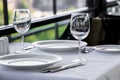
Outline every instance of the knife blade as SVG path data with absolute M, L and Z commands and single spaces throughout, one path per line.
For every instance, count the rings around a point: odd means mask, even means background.
M 64 65 L 55 67 L 43 69 L 41 72 L 45 73 L 52 72 L 52 73 L 55 72 L 67 69 L 72 68 L 79 66 L 85 65 L 80 61 L 78 62 L 73 62 L 69 64 Z
M 24 50 L 29 50 L 35 48 L 35 46 L 27 46 L 29 47 L 25 47 Z

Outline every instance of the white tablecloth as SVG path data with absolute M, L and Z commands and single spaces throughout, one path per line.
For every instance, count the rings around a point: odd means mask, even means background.
M 39 69 L 33 70 L 19 70 L 8 68 L 1 66 L 0 67 L 0 80 L 120 80 L 120 53 L 103 53 L 95 51 L 91 52 L 92 53 L 82 55 L 82 57 L 88 59 L 87 63 L 83 66 L 76 67 L 74 68 L 68 69 L 61 71 L 53 73 L 41 73 Z M 70 62 L 71 60 L 76 58 L 77 56 L 77 51 L 71 51 L 57 52 L 53 52 L 41 51 L 40 49 L 36 48 L 35 48 L 30 51 L 33 53 L 44 54 L 46 53 L 55 54 L 63 57 L 63 61 L 60 63 L 58 64 L 65 64 Z M 18 49 L 18 45 L 15 44 L 11 44 L 11 52 Z

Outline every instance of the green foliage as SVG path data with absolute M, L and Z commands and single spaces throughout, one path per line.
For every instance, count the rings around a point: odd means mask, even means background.
M 66 29 L 66 25 L 62 25 L 64 26 L 60 26 L 59 31 L 59 36 L 61 36 L 65 30 Z
M 1 21 L 0 19 L 0 25 L 3 25 L 4 21 L 3 20 L 3 5 L 2 0 L 0 0 L 0 17 Z
M 31 42 L 43 40 L 51 40 L 55 39 L 55 33 L 54 29 L 50 29 L 52 30 L 48 30 L 40 33 L 35 34 L 25 37 L 25 42 Z M 59 29 L 59 35 L 60 37 L 66 28 L 66 25 L 62 26 L 60 26 Z M 16 40 L 13 42 L 20 42 L 20 39 Z M 14 36 L 18 35 L 18 33 L 17 33 L 13 34 L 11 35 Z M 40 28 L 35 28 L 38 29 Z M 43 27 L 45 27 L 44 25 Z M 34 28 L 34 30 L 35 30 L 35 29 Z
M 21 0 L 21 6 L 24 8 L 28 8 L 28 4 L 27 0 Z
M 8 16 L 9 14 L 9 23 L 12 23 L 13 21 L 13 10 L 10 10 L 10 8 L 8 12 L 9 12 Z

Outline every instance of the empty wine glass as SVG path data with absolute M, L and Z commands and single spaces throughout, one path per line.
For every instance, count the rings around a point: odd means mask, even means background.
M 29 9 L 14 9 L 13 18 L 13 25 L 16 31 L 21 34 L 21 50 L 20 51 L 16 51 L 16 53 L 24 53 L 28 52 L 24 50 L 24 34 L 29 30 L 31 23 L 31 18 Z
M 78 40 L 78 52 L 79 56 L 78 54 L 79 57 L 75 60 L 81 61 L 86 60 L 81 57 L 83 55 L 79 55 L 83 53 L 81 53 L 81 46 L 82 48 L 81 44 L 81 40 L 87 37 L 89 33 L 90 29 L 90 21 L 88 13 L 72 13 L 70 23 L 70 29 L 71 33 L 73 36 L 74 37 Z

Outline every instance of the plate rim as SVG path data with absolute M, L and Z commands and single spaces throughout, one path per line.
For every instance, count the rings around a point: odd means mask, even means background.
M 36 44 L 40 43 L 51 42 L 69 42 L 67 41 L 72 42 L 78 42 L 78 40 L 40 40 L 42 41 L 37 41 L 32 43 L 33 45 L 41 49 L 41 50 L 54 51 L 62 51 L 60 50 L 66 51 L 71 49 L 72 50 L 78 48 L 78 46 L 74 46 L 67 48 L 53 48 L 47 47 L 43 47 L 39 45 Z M 84 43 L 85 47 L 87 44 L 87 42 L 83 41 L 80 42 Z
M 19 68 L 24 68 L 35 67 L 40 66 L 38 67 L 42 66 L 51 65 L 61 61 L 62 59 L 62 57 L 58 55 L 51 54 L 45 53 L 46 54 L 33 53 L 29 53 L 25 54 L 9 54 L 1 56 L 0 57 L 0 64 L 4 66 L 12 67 Z M 1 59 L 3 58 L 12 56 L 16 57 L 14 56 L 18 56 L 21 55 L 19 56 L 23 55 L 21 56 L 28 55 L 37 55 L 35 56 L 40 55 L 38 56 L 42 55 L 46 56 L 44 55 L 51 56 L 53 57 L 53 55 L 55 59 L 56 57 L 56 61 L 53 61 L 53 60 L 48 63 L 44 64 L 34 65 L 11 65 L 6 62 L 5 64 L 3 59 L 2 61 Z M 37 59 L 38 59 L 38 58 L 37 57 Z M 13 58 L 13 60 L 14 60 L 14 59 Z M 16 58 L 16 60 L 17 60 L 17 59 Z M 9 62 L 9 61 L 8 60 L 8 62 Z
M 115 46 L 119 46 L 120 48 L 120 45 L 110 44 L 104 44 L 106 45 L 99 45 L 95 46 L 95 49 L 100 52 L 108 52 L 112 53 L 112 52 L 116 53 L 120 52 L 120 49 L 117 48 L 115 52 L 115 49 L 114 51 L 110 50 L 107 50 L 111 48 L 106 49 L 100 48 L 103 46 L 103 47 L 112 46 L 110 47 Z

